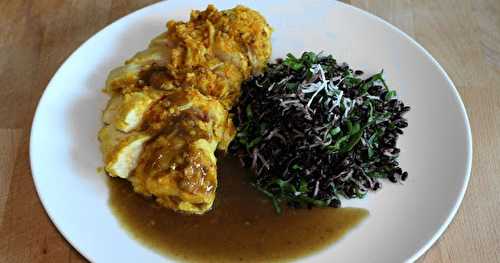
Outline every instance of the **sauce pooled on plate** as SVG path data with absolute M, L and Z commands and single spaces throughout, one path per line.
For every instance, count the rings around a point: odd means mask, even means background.
M 250 176 L 249 172 L 243 169 L 235 158 L 224 158 L 218 163 L 220 184 L 216 201 L 213 210 L 203 215 L 192 215 L 180 214 L 160 206 L 154 202 L 134 193 L 129 183 L 121 179 L 109 178 L 110 196 L 109 203 L 114 213 L 124 228 L 138 241 L 162 254 L 182 261 L 201 262 L 256 262 L 283 261 L 305 256 L 324 248 L 336 241 L 358 224 L 369 214 L 366 210 L 357 208 L 295 209 L 285 209 L 282 215 L 276 214 L 271 202 L 253 188 L 245 179 Z

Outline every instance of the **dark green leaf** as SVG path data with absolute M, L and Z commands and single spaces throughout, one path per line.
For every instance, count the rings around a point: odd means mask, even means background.
M 295 71 L 299 71 L 304 66 L 301 61 L 291 54 L 289 53 L 283 63 L 289 67 L 293 70 Z
M 348 144 L 344 144 L 346 145 L 339 150 L 342 152 L 348 152 L 352 150 L 359 142 L 362 136 L 363 131 L 359 131 L 351 135 L 349 139 L 349 143 Z
M 397 95 L 396 91 L 392 90 L 388 92 L 385 96 L 384 100 L 387 101 L 388 101 L 397 97 Z
M 340 133 L 341 131 L 340 127 L 336 127 L 336 128 L 331 129 L 329 132 L 332 137 Z
M 292 82 L 290 83 L 286 83 L 286 86 L 287 90 L 291 92 L 295 92 L 298 88 L 299 87 L 299 83 Z
M 251 149 L 252 148 L 256 145 L 261 142 L 263 138 L 261 137 L 256 137 L 258 138 L 254 138 L 249 144 L 248 142 L 247 149 Z
M 252 119 L 253 117 L 252 108 L 251 110 L 251 105 L 249 105 L 251 104 L 247 105 L 246 110 L 246 115 L 248 119 Z
M 303 178 L 301 178 L 299 190 L 302 193 L 307 193 L 308 191 L 308 186 L 307 181 Z

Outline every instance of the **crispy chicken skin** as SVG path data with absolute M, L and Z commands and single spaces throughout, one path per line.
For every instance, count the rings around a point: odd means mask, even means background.
M 192 11 L 189 22 L 171 21 L 167 22 L 167 31 L 153 39 L 146 50 L 139 52 L 109 74 L 104 92 L 112 96 L 103 114 L 104 126 L 98 134 L 105 163 L 105 170 L 109 175 L 124 178 L 131 182 L 135 191 L 146 196 L 152 196 L 161 205 L 181 212 L 201 214 L 209 210 L 213 203 L 217 186 L 216 159 L 214 154 L 216 150 L 225 151 L 236 133 L 228 111 L 238 100 L 241 82 L 263 70 L 271 54 L 271 29 L 264 19 L 258 12 L 242 6 L 220 12 L 210 4 L 205 11 Z

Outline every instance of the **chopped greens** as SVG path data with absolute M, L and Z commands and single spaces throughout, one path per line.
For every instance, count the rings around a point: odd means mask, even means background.
M 340 207 L 342 198 L 363 198 L 368 191 L 381 188 L 380 179 L 387 179 L 392 183 L 404 181 L 409 174 L 401 169 L 397 160 L 400 152 L 396 145 L 397 140 L 409 123 L 403 116 L 410 108 L 397 99 L 396 91 L 388 89 L 381 72 L 363 79 L 363 72 L 358 70 L 353 71 L 347 64 L 340 64 L 331 56 L 305 52 L 299 58 L 288 53 L 287 58 L 268 65 L 268 69 L 264 74 L 255 77 L 243 84 L 240 102 L 233 110 L 235 123 L 238 130 L 237 136 L 230 146 L 231 152 L 238 155 L 244 165 L 251 168 L 254 174 L 253 186 L 272 200 L 276 209 L 279 213 L 284 203 L 294 207 Z

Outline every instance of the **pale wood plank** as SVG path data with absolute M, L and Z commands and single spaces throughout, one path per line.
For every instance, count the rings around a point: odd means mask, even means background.
M 22 131 L 20 130 L 0 129 L 0 196 L 0 227 L 4 221 L 2 215 L 6 215 L 5 206 L 7 201 L 10 184 L 15 163 L 15 157 L 17 156 L 21 141 Z
M 33 181 L 30 173 L 28 153 L 28 137 L 23 135 L 19 142 L 20 147 L 12 152 L 12 154 L 17 151 L 13 165 L 13 169 L 10 176 L 12 177 L 8 191 L 4 210 L 6 213 L 2 215 L 2 223 L 0 226 L 0 262 L 64 262 L 68 257 L 71 251 L 67 243 L 56 230 L 46 215 L 39 201 L 35 191 Z
M 480 30 L 480 40 L 485 59 L 487 63 L 496 68 L 496 76 L 500 75 L 500 5 L 500 1 L 496 0 L 484 0 L 482 1 L 472 1 L 472 7 L 473 13 L 477 20 Z
M 31 5 L 30 1 L 2 1 L 0 8 L 0 28 L 0 83 L 2 87 L 0 90 L 0 96 L 2 100 L 0 107 L 1 128 L 20 128 L 26 125 L 31 114 L 30 94 L 32 87 L 36 86 L 36 81 L 34 77 L 38 72 L 37 61 L 39 54 L 39 50 L 41 37 L 39 29 L 40 25 L 37 21 L 31 14 Z M 19 102 L 23 103 L 21 108 Z
M 447 71 L 450 76 L 457 86 L 464 87 L 486 87 L 493 79 L 492 71 L 484 61 L 483 53 L 481 47 L 479 26 L 475 17 L 472 12 L 472 8 L 471 1 L 461 1 L 461 4 L 456 4 L 455 0 L 437 1 L 430 1 L 416 1 L 414 7 L 415 31 L 416 38 L 428 49 Z

